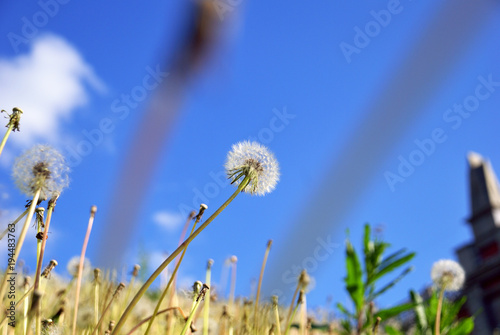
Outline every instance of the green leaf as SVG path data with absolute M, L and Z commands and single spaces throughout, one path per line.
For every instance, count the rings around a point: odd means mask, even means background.
M 455 321 L 458 314 L 462 306 L 465 302 L 467 297 L 463 297 L 459 300 L 454 302 L 450 301 L 445 297 L 443 300 L 443 310 L 442 317 L 441 321 L 442 325 L 446 326 L 450 325 Z
M 363 243 L 364 251 L 365 255 L 368 255 L 370 253 L 370 249 L 369 245 L 371 232 L 369 224 L 365 224 L 364 231 L 364 238 Z
M 370 231 L 370 227 L 367 223 L 365 226 L 363 242 L 364 259 L 366 274 L 367 278 L 370 277 L 375 269 L 375 267 L 373 266 L 371 261 L 374 247 L 373 241 L 370 240 L 371 230 Z
M 435 291 L 431 293 L 431 295 L 427 302 L 428 307 L 426 309 L 426 315 L 428 322 L 428 324 L 429 328 L 434 329 L 434 325 L 437 313 L 438 297 Z
M 466 318 L 459 321 L 456 326 L 451 329 L 447 334 L 448 335 L 467 335 L 471 333 L 473 331 L 474 327 L 474 321 L 472 317 L 468 318 Z
M 352 326 L 350 322 L 348 320 L 342 319 L 340 322 L 343 330 L 342 334 L 350 335 L 352 332 Z
M 355 318 L 355 315 L 349 312 L 346 307 L 341 304 L 341 303 L 337 303 L 336 305 L 339 310 L 344 314 L 347 316 L 352 317 L 350 318 Z
M 399 315 L 399 314 L 412 308 L 415 306 L 413 303 L 407 303 L 405 304 L 397 305 L 397 306 L 382 310 L 378 311 L 374 316 L 375 318 L 379 316 L 382 320 L 386 320 L 395 316 Z
M 382 268 L 378 271 L 375 274 L 371 279 L 371 282 L 366 283 L 368 284 L 368 285 L 385 275 L 389 273 L 408 262 L 415 256 L 415 253 L 410 253 L 405 256 L 401 257 Z
M 422 332 L 422 334 L 425 334 L 428 328 L 428 324 L 422 297 L 416 292 L 412 290 L 410 292 L 411 299 L 412 301 L 415 305 L 414 309 L 415 317 L 417 321 L 417 325 L 418 327 Z
M 387 325 L 385 328 L 385 332 L 389 335 L 404 335 L 404 333 L 399 331 L 399 330 L 396 329 L 391 326 Z
M 346 242 L 346 263 L 347 275 L 345 279 L 346 287 L 347 290 L 356 307 L 356 312 L 359 313 L 363 307 L 364 290 L 362 276 L 362 271 L 360 263 L 357 255 L 352 245 L 348 239 Z
M 403 248 L 395 252 L 384 258 L 380 264 L 379 263 L 379 267 L 383 268 L 387 266 L 389 264 L 395 259 L 406 252 L 408 250 L 405 248 Z
M 371 296 L 369 300 L 373 300 L 374 299 L 378 296 L 382 294 L 391 288 L 401 280 L 408 274 L 413 270 L 413 267 L 408 267 L 397 277 L 390 282 L 391 283 L 386 284 L 383 288 L 376 292 L 372 295 Z

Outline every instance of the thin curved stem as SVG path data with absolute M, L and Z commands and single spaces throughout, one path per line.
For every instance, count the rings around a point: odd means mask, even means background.
M 144 334 L 144 335 L 148 335 L 150 330 L 152 326 L 157 313 L 158 313 L 161 304 L 173 282 L 174 282 L 177 274 L 177 272 L 183 259 L 187 249 L 187 245 L 183 251 L 180 257 L 176 263 L 175 267 L 167 284 L 167 285 L 164 289 L 157 303 L 154 311 L 149 321 L 148 326 Z M 195 228 L 198 221 L 197 219 L 193 225 L 192 229 L 190 233 L 191 234 L 193 233 Z M 173 285 L 173 290 L 175 290 L 175 285 Z
M 153 282 L 175 257 L 180 254 L 180 252 L 210 224 L 229 204 L 248 184 L 250 181 L 250 177 L 246 176 L 235 192 L 230 197 L 222 206 L 218 209 L 192 234 L 171 254 L 168 257 L 153 273 L 143 285 L 129 304 L 119 320 L 112 334 L 120 334 L 120 331 L 132 310 Z
M 159 315 L 167 312 L 171 310 L 178 310 L 184 319 L 186 319 L 185 315 L 181 308 L 177 306 L 173 307 L 170 307 L 162 310 L 157 313 L 157 315 Z M 127 335 L 131 335 L 134 332 L 141 326 L 145 323 L 149 321 L 152 317 L 152 314 L 151 316 L 142 320 L 127 333 Z

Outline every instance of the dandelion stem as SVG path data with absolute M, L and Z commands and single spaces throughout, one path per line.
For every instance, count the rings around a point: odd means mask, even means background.
M 10 229 L 11 229 L 28 213 L 29 209 L 28 207 L 24 212 L 20 215 L 11 223 L 8 226 L 0 235 L 0 240 L 2 240 L 5 235 L 6 235 L 9 230 Z
M 235 296 L 236 277 L 237 267 L 237 260 L 236 256 L 232 256 L 231 259 L 232 266 L 231 271 L 231 281 L 230 288 L 229 303 L 229 307 L 230 313 L 233 312 Z
M 435 329 L 435 335 L 440 335 L 440 323 L 441 317 L 442 305 L 444 297 L 445 288 L 443 287 L 440 289 L 438 303 L 436 312 Z
M 177 261 L 174 269 L 168 282 L 159 299 L 152 316 L 149 321 L 148 326 L 144 334 L 144 335 L 148 334 L 151 328 L 154 321 L 155 317 L 158 312 L 162 302 L 166 295 L 171 285 L 172 287 L 172 291 L 175 290 L 175 280 L 178 270 L 186 252 L 188 244 L 187 244 L 182 253 Z M 191 230 L 190 235 L 194 232 L 196 226 L 199 222 L 203 213 L 206 208 L 206 205 L 201 205 L 199 214 L 196 217 L 196 219 Z M 189 221 L 192 220 L 191 214 L 188 219 Z
M 192 322 L 194 316 L 202 300 L 205 291 L 203 290 L 209 290 L 208 286 L 204 285 L 203 289 L 202 290 L 198 295 L 192 308 L 189 316 L 185 323 L 185 324 L 180 334 L 181 335 L 185 335 Z
M 38 261 L 35 278 L 34 285 L 34 290 L 37 290 L 39 286 L 41 274 L 41 269 L 43 262 L 44 253 L 46 245 L 46 242 L 48 235 L 49 228 L 53 211 L 56 204 L 57 198 L 59 196 L 54 196 L 49 202 L 47 210 L 46 222 L 45 223 L 45 228 L 43 232 L 41 245 L 40 248 L 40 252 L 38 257 Z
M 173 310 L 177 310 L 182 315 L 183 319 L 186 319 L 186 317 L 184 313 L 180 307 L 176 306 L 174 307 L 170 307 L 162 310 L 157 313 L 157 315 L 159 315 L 167 312 Z M 152 316 L 150 316 L 142 320 L 127 333 L 127 335 L 130 335 L 138 329 L 138 328 L 151 319 Z
M 93 224 L 94 219 L 97 208 L 96 206 L 92 206 L 91 208 L 86 235 L 85 236 L 82 248 L 78 270 L 75 297 L 75 304 L 73 317 L 72 330 L 72 334 L 75 335 L 76 333 L 76 325 L 78 310 L 79 298 L 81 285 L 83 268 L 85 257 L 86 250 L 88 243 Z
M 297 302 L 294 309 L 293 310 L 290 318 L 287 322 L 285 333 L 284 335 L 288 335 L 289 332 L 291 327 L 292 322 L 295 316 L 299 306 L 301 305 L 304 292 L 301 290 L 298 297 Z
M 119 320 L 112 334 L 120 334 L 120 331 L 129 315 L 132 310 L 153 282 L 167 266 L 180 252 L 210 224 L 230 203 L 248 184 L 250 180 L 250 176 L 246 176 L 237 189 L 223 205 L 218 209 L 192 234 L 159 266 L 142 286 L 129 304 Z
M 9 123 L 8 128 L 0 144 L 0 156 L 2 152 L 9 136 L 12 131 L 14 127 L 14 125 L 13 123 Z
M 272 240 L 268 240 L 267 246 L 262 264 L 257 289 L 255 301 L 254 316 L 254 330 L 257 331 L 258 329 L 258 307 L 262 282 L 265 268 L 272 243 Z
M 382 319 L 379 317 L 377 317 L 375 321 L 375 323 L 373 327 L 373 335 L 377 335 L 378 334 L 379 326 L 380 323 Z
M 41 233 L 43 240 L 43 235 L 42 228 L 44 225 L 43 221 L 44 209 L 43 207 L 38 207 L 36 210 L 36 219 L 35 219 L 37 231 L 36 239 L 37 245 L 37 272 L 40 267 L 41 269 L 40 256 L 41 252 L 42 240 L 39 238 Z M 35 313 L 35 331 L 36 335 L 40 335 L 41 333 L 40 315 L 41 305 L 41 300 Z M 35 285 L 37 285 L 34 289 L 36 291 L 38 287 L 37 281 L 39 274 L 35 275 Z M 42 294 L 42 292 L 39 293 Z
M 307 304 L 306 295 L 307 294 L 303 293 L 300 308 L 300 333 L 303 335 L 307 335 Z
M 278 296 L 273 296 L 272 299 L 272 307 L 274 315 L 275 322 L 276 328 L 276 334 L 281 335 L 280 319 L 279 315 Z
M 103 311 L 101 316 L 92 333 L 90 334 L 92 335 L 96 334 L 103 321 L 105 316 L 111 305 L 117 295 L 125 286 L 125 285 L 126 284 L 120 283 L 116 289 L 114 293 L 109 302 Z
M 42 239 L 40 247 L 40 252 L 38 255 L 38 260 L 36 270 L 35 278 L 35 282 L 32 287 L 37 290 L 40 283 L 40 276 L 42 272 L 43 257 L 45 253 L 45 246 L 47 243 L 47 238 L 49 230 L 50 222 L 52 219 L 52 212 L 54 211 L 54 207 L 56 203 L 57 198 L 52 198 L 49 202 L 47 209 L 47 216 L 45 219 L 45 228 L 43 231 Z
M 178 244 L 179 245 L 184 241 L 187 231 L 192 220 L 196 215 L 196 211 L 191 211 L 188 216 L 181 234 Z M 173 306 L 176 293 L 176 276 L 173 277 L 172 287 L 170 290 L 170 297 L 169 301 L 167 305 L 169 306 Z M 175 320 L 171 315 L 167 315 L 167 335 L 172 335 L 174 330 L 174 324 Z M 176 261 L 179 262 L 179 257 Z M 194 224 L 197 225 L 198 221 Z M 187 247 L 183 253 L 187 250 Z M 183 258 L 183 255 L 179 256 Z
M 24 297 L 19 300 L 17 304 L 16 302 L 16 307 L 22 301 L 24 301 L 23 306 L 23 319 L 24 317 L 23 326 L 23 335 L 26 335 L 27 331 L 28 322 L 27 317 L 29 305 L 29 293 L 31 290 L 31 288 L 29 288 L 29 277 L 25 277 L 24 289 L 25 293 Z
M 204 310 L 203 331 L 203 335 L 208 335 L 209 331 L 209 319 L 210 297 L 210 289 L 206 294 L 204 306 Z M 211 286 L 211 269 L 213 262 L 213 260 L 208 260 L 207 264 L 206 275 L 206 279 L 205 281 L 208 286 Z
M 99 296 L 100 278 L 100 274 L 101 272 L 99 268 L 95 268 L 97 269 L 94 269 L 94 321 L 96 325 L 97 325 L 99 318 Z M 99 332 L 97 329 L 97 334 L 99 334 Z
M 126 296 L 125 294 L 124 304 L 125 304 L 129 301 L 130 295 L 132 291 L 135 284 L 135 280 L 138 275 L 140 267 L 140 265 L 136 264 L 133 268 L 130 281 L 128 286 Z M 97 321 L 97 315 L 96 317 L 96 323 Z M 97 297 L 97 292 L 96 295 Z
M 0 286 L 0 297 L 3 297 L 7 286 L 7 278 L 9 277 L 7 274 L 15 271 L 15 267 L 22 247 L 27 233 L 28 228 L 34 213 L 36 205 L 40 196 L 41 191 L 40 187 L 35 193 L 28 211 L 24 225 L 18 238 L 16 247 L 14 253 L 10 258 L 2 280 L 2 284 Z
M 288 311 L 285 325 L 287 325 L 289 322 L 292 315 L 294 304 L 296 298 L 299 291 L 301 285 L 300 281 L 299 281 L 292 297 L 292 299 L 289 307 L 289 311 Z

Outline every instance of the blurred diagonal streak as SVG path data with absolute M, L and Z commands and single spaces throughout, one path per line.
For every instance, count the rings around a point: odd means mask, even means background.
M 168 135 L 178 113 L 182 100 L 182 94 L 194 72 L 202 67 L 215 38 L 217 17 L 213 7 L 208 0 L 190 2 L 192 7 L 191 19 L 178 47 L 174 53 L 172 61 L 166 63 L 165 69 L 170 69 L 168 77 L 161 82 L 142 118 L 132 139 L 131 144 L 122 163 L 122 167 L 112 194 L 110 210 L 105 221 L 106 225 L 100 239 L 100 244 L 97 250 L 97 261 L 106 268 L 117 267 L 123 259 L 124 253 L 131 239 L 141 206 L 142 200 L 147 192 L 163 149 L 166 145 Z
M 407 57 L 401 61 L 392 74 L 380 85 L 381 89 L 374 100 L 367 106 L 364 119 L 353 132 L 339 152 L 333 163 L 325 172 L 320 186 L 299 214 L 285 243 L 278 253 L 268 275 L 265 290 L 266 294 L 289 294 L 290 287 L 285 285 L 297 285 L 289 279 L 299 276 L 296 265 L 304 265 L 306 259 L 311 258 L 319 237 L 324 237 L 340 226 L 342 221 L 354 207 L 357 199 L 363 192 L 399 139 L 419 114 L 423 113 L 425 105 L 439 89 L 475 34 L 498 8 L 498 3 L 492 0 L 481 0 L 477 1 L 459 0 L 443 2 L 422 30 L 420 37 L 408 51 Z

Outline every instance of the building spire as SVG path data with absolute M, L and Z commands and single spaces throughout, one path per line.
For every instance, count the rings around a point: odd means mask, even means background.
M 489 212 L 493 209 L 500 209 L 500 189 L 498 180 L 491 166 L 490 162 L 477 153 L 473 152 L 470 152 L 467 157 L 469 165 L 470 194 L 471 212 L 472 214 L 471 221 L 475 218 L 482 215 L 486 212 Z

